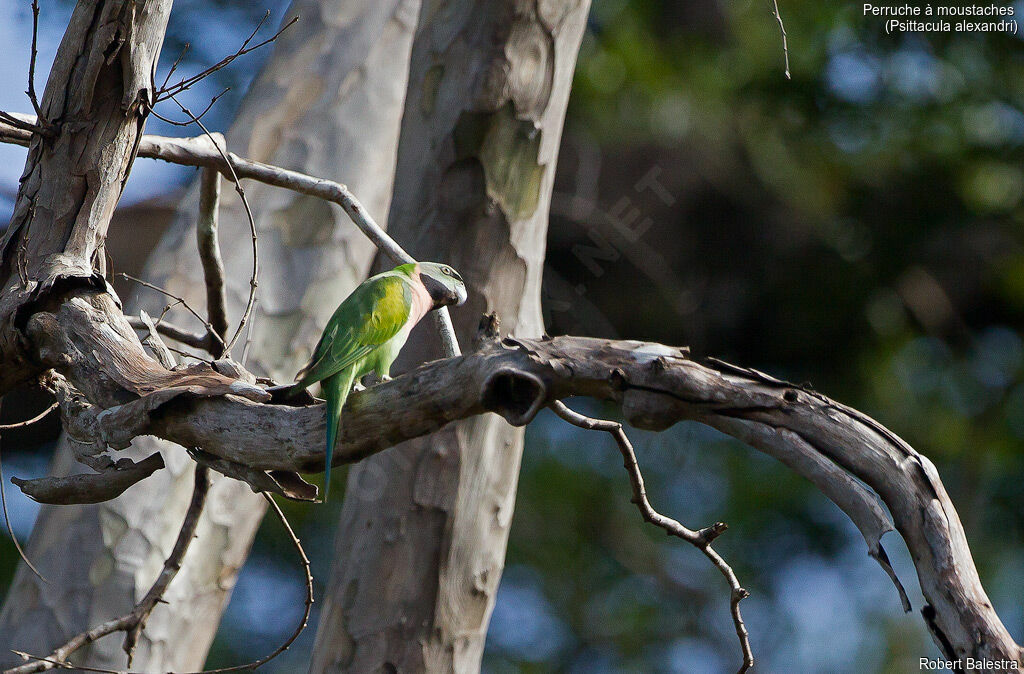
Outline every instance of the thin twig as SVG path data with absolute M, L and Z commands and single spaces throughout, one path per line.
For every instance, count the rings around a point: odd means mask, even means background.
M 220 347 L 224 347 L 224 342 L 217 334 L 212 325 L 190 306 L 184 298 L 178 296 L 163 288 L 143 280 L 122 272 L 120 276 L 127 280 L 133 281 L 173 299 L 181 305 L 198 320 L 202 323 L 207 330 L 209 335 L 215 340 Z M 158 324 L 158 330 L 160 329 Z
M 193 539 L 209 488 L 209 470 L 204 466 L 196 466 L 193 495 L 174 546 L 163 567 L 162 571 L 147 594 L 128 614 L 109 620 L 75 636 L 44 658 L 25 654 L 21 654 L 36 661 L 6 670 L 3 674 L 25 674 L 46 671 L 56 668 L 76 668 L 66 661 L 75 651 L 103 637 L 118 631 L 126 632 L 124 647 L 130 664 L 136 641 L 153 609 L 160 601 L 169 584 L 177 574 L 189 545 Z
M 151 108 L 149 110 L 150 114 L 165 122 L 174 126 L 185 127 L 189 126 L 197 121 L 202 119 L 212 108 L 219 99 L 231 89 L 227 87 L 212 98 L 206 108 L 193 120 L 180 121 L 171 119 L 160 114 Z
M 740 642 L 743 658 L 739 673 L 745 672 L 753 666 L 754 661 L 747 630 L 740 611 L 739 602 L 750 595 L 740 584 L 733 570 L 710 545 L 728 527 L 721 522 L 697 531 L 688 528 L 677 521 L 658 513 L 650 503 L 646 494 L 643 476 L 638 464 L 635 452 L 621 425 L 615 422 L 587 417 L 572 410 L 560 401 L 555 401 L 549 406 L 560 418 L 579 428 L 608 432 L 615 440 L 623 459 L 632 487 L 632 501 L 638 508 L 644 520 L 661 528 L 669 534 L 691 543 L 707 556 L 725 577 L 730 587 L 730 606 L 735 629 Z
M 234 333 L 224 348 L 224 353 L 229 354 L 250 319 L 255 302 L 258 284 L 259 266 L 258 241 L 257 232 L 254 217 L 238 175 L 227 153 L 226 147 L 222 148 L 218 140 L 192 112 L 179 102 L 172 94 L 170 97 L 184 113 L 190 116 L 214 145 L 229 170 L 231 180 L 242 203 L 249 223 L 252 245 L 252 269 L 250 281 L 250 290 L 245 309 Z
M 186 42 L 183 47 L 182 51 L 172 65 L 165 77 L 165 79 L 161 85 L 161 89 L 165 89 L 171 77 L 183 60 L 190 48 L 190 42 Z
M 154 103 L 173 98 L 176 95 L 190 88 L 200 81 L 233 62 L 237 58 L 256 50 L 278 39 L 282 33 L 293 25 L 299 18 L 295 17 L 281 28 L 272 36 L 250 47 L 248 46 L 270 15 L 269 9 L 258 23 L 251 35 L 247 38 L 236 52 L 224 58 L 214 65 L 207 68 L 196 75 L 186 78 L 169 87 L 163 87 L 155 94 Z
M 214 362 L 213 360 L 204 358 L 200 356 L 194 354 L 174 347 L 168 346 L 167 348 L 173 353 L 205 363 L 212 366 Z
M 280 507 L 268 493 L 261 492 L 287 531 L 292 543 L 299 555 L 305 576 L 306 586 L 306 593 L 303 617 L 300 623 L 289 638 L 272 653 L 258 660 L 242 665 L 203 671 L 195 674 L 219 674 L 227 672 L 255 670 L 272 660 L 288 649 L 307 627 L 308 621 L 314 601 L 313 592 L 313 579 L 310 562 L 297 536 Z
M 123 648 L 128 657 L 128 666 L 130 667 L 137 641 L 150 615 L 157 604 L 162 601 L 167 588 L 179 571 L 188 547 L 195 536 L 199 521 L 206 502 L 210 482 L 209 469 L 197 464 L 195 468 L 193 494 L 175 544 L 163 567 L 162 571 L 146 595 L 136 606 L 132 613 L 135 618 L 134 623 L 127 629 Z
M 246 340 L 243 349 L 242 356 L 240 362 L 243 367 L 245 367 L 247 362 L 250 351 L 254 338 L 253 329 L 255 321 L 249 323 L 247 331 Z M 253 311 L 258 311 L 259 307 L 258 297 Z
M 0 120 L 1 120 L 11 126 L 32 133 L 45 135 L 44 128 L 36 124 L 35 124 L 24 121 L 6 112 L 0 111 Z
M 99 673 L 100 674 L 125 674 L 123 671 L 99 668 L 76 664 L 72 664 L 51 659 L 46 657 L 38 656 L 26 652 L 15 650 L 10 651 L 19 656 L 25 660 L 33 660 L 52 664 L 56 668 Z
M 786 30 L 778 8 L 778 0 L 773 0 L 773 13 L 778 23 L 781 33 L 785 63 L 785 75 L 787 79 L 792 80 L 790 68 L 788 47 Z
M 6 497 L 3 487 L 5 483 L 3 474 L 2 457 L 0 457 L 0 502 L 7 531 L 20 557 L 31 571 L 43 582 L 49 582 L 29 560 L 13 531 L 10 521 Z M 46 417 L 59 406 L 59 402 L 55 401 L 45 410 L 31 419 L 7 425 L 0 425 L 0 431 L 3 431 L 26 427 L 39 421 Z M 2 398 L 0 398 L 0 405 L 2 405 Z
M 35 88 L 35 70 L 38 50 L 37 49 L 39 10 L 38 0 L 32 0 L 31 6 L 33 23 L 32 27 L 31 50 L 28 77 L 28 88 L 26 92 L 29 98 L 37 117 L 39 125 L 44 128 L 48 128 L 49 124 L 42 112 L 37 96 Z
M 53 411 L 59 407 L 59 402 L 53 402 L 47 409 L 30 419 L 12 424 L 0 425 L 0 431 L 12 430 L 29 426 L 38 422 L 47 416 Z
M 170 339 L 194 348 L 209 352 L 209 350 L 213 345 L 208 333 L 203 335 L 191 332 L 165 321 L 158 321 L 155 326 L 159 334 Z M 147 331 L 148 327 L 141 318 L 134 316 L 126 316 L 129 323 L 134 329 Z
M 213 169 L 207 168 L 202 171 L 199 200 L 199 212 L 196 228 L 197 245 L 203 270 L 207 299 L 207 314 L 209 322 L 220 337 L 225 340 L 229 327 L 227 313 L 227 304 L 225 286 L 225 274 L 218 236 L 218 216 L 220 197 L 220 173 Z M 212 354 L 218 358 L 224 354 Z

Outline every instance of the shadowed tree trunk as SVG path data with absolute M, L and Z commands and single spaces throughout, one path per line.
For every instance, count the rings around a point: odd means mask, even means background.
M 274 46 L 274 53 L 249 92 L 228 135 L 229 148 L 251 158 L 347 182 L 375 217 L 384 222 L 389 202 L 417 0 L 354 0 L 345 4 L 321 0 L 296 0 L 286 17 L 302 16 Z M 27 552 L 51 583 L 44 584 L 21 565 L 0 615 L 0 663 L 13 662 L 9 648 L 44 654 L 72 635 L 128 609 L 149 589 L 173 543 L 190 497 L 193 464 L 182 448 L 150 437 L 137 438 L 128 454 L 140 458 L 162 448 L 167 468 L 117 499 L 95 506 L 44 506 L 33 532 Z M 288 380 L 316 340 L 333 307 L 366 275 L 376 251 L 339 208 L 312 197 L 251 183 L 245 187 L 259 228 L 262 275 L 248 367 L 254 372 Z M 198 544 L 191 546 L 183 567 L 146 626 L 132 665 L 135 671 L 197 670 L 202 666 L 239 568 L 245 559 L 266 504 L 243 483 L 215 478 L 198 531 Z M 194 186 L 182 203 L 179 215 L 148 263 L 144 278 L 184 296 L 201 311 L 205 298 L 195 239 L 198 189 Z M 248 221 L 231 187 L 224 185 L 219 229 L 227 270 L 229 319 L 238 320 L 247 299 L 252 256 Z M 120 668 L 126 663 L 119 636 L 110 636 L 79 652 L 76 661 L 93 667 Z M 159 315 L 167 299 L 148 291 L 135 296 L 128 309 Z M 64 442 L 53 469 L 59 473 L 80 472 Z M 179 310 L 173 319 L 183 325 L 195 320 Z
M 468 304 L 452 312 L 463 349 L 471 349 L 481 313 L 496 310 L 506 332 L 527 336 L 541 334 L 540 290 L 550 198 L 559 143 L 575 62 L 590 3 L 585 0 L 471 2 L 466 0 L 425 3 L 415 37 L 389 230 L 417 259 L 448 261 L 461 271 L 471 292 Z M 480 666 L 488 622 L 501 574 L 514 504 L 523 434 L 494 414 L 456 423 L 429 437 L 408 442 L 359 463 L 351 471 L 336 542 L 335 566 L 325 598 L 311 672 L 430 671 L 476 671 Z M 405 366 L 440 355 L 431 325 L 420 325 L 403 354 Z

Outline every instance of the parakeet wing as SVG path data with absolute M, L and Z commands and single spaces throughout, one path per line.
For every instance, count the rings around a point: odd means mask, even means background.
M 324 379 L 348 367 L 400 332 L 410 317 L 412 298 L 408 282 L 398 275 L 383 274 L 367 280 L 342 302 L 328 323 L 309 363 L 296 377 L 296 381 L 305 386 Z

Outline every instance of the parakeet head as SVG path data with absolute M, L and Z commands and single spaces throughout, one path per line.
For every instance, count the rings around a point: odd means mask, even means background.
M 438 308 L 442 306 L 461 305 L 467 300 L 467 290 L 461 275 L 451 267 L 445 264 L 430 262 L 419 262 L 420 279 L 433 300 L 434 308 Z

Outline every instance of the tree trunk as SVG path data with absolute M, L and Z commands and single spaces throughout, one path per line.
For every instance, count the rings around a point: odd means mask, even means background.
M 582 0 L 472 2 L 468 0 L 445 0 L 424 5 L 416 32 L 391 211 L 390 231 L 417 259 L 448 261 L 461 271 L 470 289 L 470 301 L 452 314 L 464 349 L 470 349 L 482 312 L 497 311 L 510 333 L 527 336 L 541 334 L 540 293 L 549 205 L 563 121 L 589 2 Z M 336 540 L 335 567 L 326 593 L 311 672 L 428 671 L 476 671 L 480 665 L 488 622 L 500 578 L 514 503 L 523 434 L 495 415 L 490 414 L 450 425 L 435 435 L 402 444 L 353 467 Z M 439 352 L 431 325 L 422 325 L 410 341 L 402 360 L 407 364 L 436 357 Z
M 274 53 L 247 96 L 228 136 L 228 146 L 249 158 L 346 181 L 375 217 L 384 221 L 389 203 L 417 0 L 361 0 L 341 4 L 319 0 L 296 0 L 286 17 L 302 16 L 274 46 Z M 113 501 L 90 507 L 44 506 L 27 550 L 50 584 L 44 584 L 21 565 L 0 616 L 0 662 L 11 662 L 10 648 L 43 654 L 79 631 L 127 610 L 148 590 L 173 543 L 189 499 L 193 463 L 180 447 L 148 437 L 133 442 L 130 456 L 144 456 L 162 448 L 167 468 Z M 376 251 L 339 208 L 311 197 L 258 184 L 246 189 L 259 229 L 262 275 L 248 368 L 258 373 L 289 380 L 337 304 L 366 274 Z M 216 478 L 199 528 L 197 544 L 190 548 L 183 567 L 149 621 L 133 661 L 134 671 L 200 670 L 235 579 L 248 551 L 266 504 L 243 483 Z M 199 190 L 194 186 L 182 203 L 179 216 L 151 258 L 144 278 L 185 296 L 200 309 L 205 301 L 194 232 Z M 236 197 L 226 187 L 220 215 L 220 233 L 227 271 L 229 318 L 237 321 L 247 298 L 251 261 L 248 223 Z M 123 668 L 125 660 L 118 636 L 111 636 L 80 652 L 80 663 L 99 668 Z M 133 298 L 130 309 L 158 315 L 167 300 L 146 291 Z M 78 472 L 65 445 L 54 466 L 55 472 Z M 174 320 L 187 324 L 190 316 L 179 312 Z

